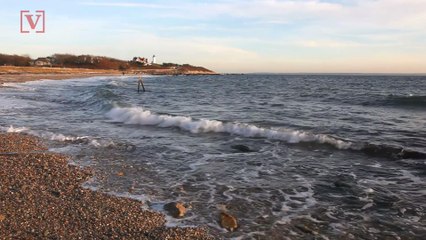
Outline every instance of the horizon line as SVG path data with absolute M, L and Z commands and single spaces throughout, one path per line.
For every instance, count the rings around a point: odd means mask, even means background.
M 322 73 L 318 72 L 252 72 L 248 73 L 240 72 L 229 72 L 225 73 L 220 73 L 226 75 L 233 75 L 231 74 L 239 75 L 267 75 L 265 74 L 272 75 L 411 75 L 422 76 L 426 76 L 426 72 L 424 73 L 390 73 L 382 72 L 376 73 L 362 72 L 358 73 L 352 72 L 326 72 Z

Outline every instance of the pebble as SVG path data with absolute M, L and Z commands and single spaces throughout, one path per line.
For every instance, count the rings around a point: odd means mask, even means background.
M 172 202 L 164 205 L 164 209 L 172 216 L 175 218 L 181 218 L 185 216 L 186 212 L 186 208 L 183 203 L 179 202 Z
M 224 228 L 231 232 L 237 229 L 238 227 L 237 219 L 233 216 L 225 212 L 221 212 L 220 215 L 220 221 L 222 228 Z

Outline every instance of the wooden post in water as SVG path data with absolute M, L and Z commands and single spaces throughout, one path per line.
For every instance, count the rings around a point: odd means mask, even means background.
M 140 91 L 140 87 L 142 87 L 143 91 L 144 92 L 145 92 L 145 88 L 143 83 L 142 76 L 139 76 L 138 85 L 138 94 Z

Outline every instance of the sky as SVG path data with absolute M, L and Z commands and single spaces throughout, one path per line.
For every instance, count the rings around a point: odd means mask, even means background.
M 107 56 L 130 61 L 134 56 L 150 57 L 155 54 L 158 62 L 170 62 L 203 66 L 218 72 L 227 73 L 245 73 L 260 72 L 283 73 L 426 73 L 426 0 L 222 0 L 193 1 L 175 0 L 144 1 L 140 0 L 78 0 L 72 1 L 50 0 L 0 0 L 0 53 L 15 54 L 28 54 L 34 58 L 58 53 L 87 54 Z M 46 32 L 22 34 L 19 29 L 21 10 L 45 10 L 46 18 Z

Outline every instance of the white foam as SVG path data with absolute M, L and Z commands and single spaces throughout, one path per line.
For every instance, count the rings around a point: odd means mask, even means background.
M 0 127 L 0 130 L 10 133 L 18 133 L 28 131 L 29 129 L 25 127 L 18 127 L 16 128 L 12 126 L 8 127 L 10 128 L 4 127 Z
M 376 163 L 372 165 L 368 165 L 375 168 L 380 168 L 383 166 L 379 163 Z
M 177 127 L 183 130 L 193 133 L 205 133 L 209 132 L 226 133 L 246 137 L 257 137 L 284 141 L 289 143 L 310 142 L 326 143 L 334 146 L 340 149 L 347 149 L 351 147 L 352 143 L 337 139 L 327 135 L 321 134 L 314 134 L 302 131 L 294 130 L 270 129 L 259 127 L 254 125 L 238 123 L 225 123 L 221 121 L 204 119 L 195 120 L 190 117 L 182 116 L 161 115 L 150 112 L 139 107 L 131 107 L 127 108 L 115 107 L 106 114 L 106 116 L 115 122 L 119 122 L 129 124 L 149 125 L 161 127 Z
M 121 81 L 119 81 L 113 80 L 109 82 L 108 85 L 112 86 L 121 87 L 126 85 Z
M 360 209 L 364 210 L 372 207 L 373 205 L 374 207 L 374 203 L 370 202 L 366 204 Z
M 402 177 L 400 178 L 404 179 L 408 179 L 414 183 L 417 184 L 422 184 L 423 182 L 423 180 L 419 177 L 414 175 L 410 172 L 406 170 L 400 170 L 401 174 L 402 172 Z
M 276 222 L 279 224 L 286 224 L 290 223 L 292 219 L 297 218 L 308 217 L 304 215 L 300 215 L 300 213 L 304 212 L 317 204 L 317 201 L 314 196 L 314 192 L 312 183 L 307 179 L 299 175 L 294 175 L 295 181 L 299 182 L 301 186 L 305 187 L 307 189 L 304 191 L 297 191 L 295 188 L 293 194 L 284 194 L 283 191 L 279 190 L 280 193 L 284 195 L 286 200 L 282 202 L 282 207 L 280 213 L 272 213 L 277 216 L 281 216 L 281 219 Z M 296 204 L 297 204 L 297 208 L 290 206 Z
M 35 91 L 36 89 L 37 88 L 27 86 L 21 83 L 3 83 L 2 87 L 3 86 L 5 87 L 14 88 L 16 90 L 28 92 L 26 91 Z
M 105 147 L 113 145 L 114 143 L 110 141 L 103 141 L 90 138 L 92 137 L 86 136 L 69 136 L 59 133 L 55 133 L 47 131 L 38 131 L 32 130 L 26 127 L 16 127 L 12 126 L 8 127 L 4 127 L 0 126 L 0 131 L 11 133 L 25 133 L 38 137 L 49 140 L 63 142 L 71 142 L 81 140 L 89 140 L 88 143 L 96 147 Z

